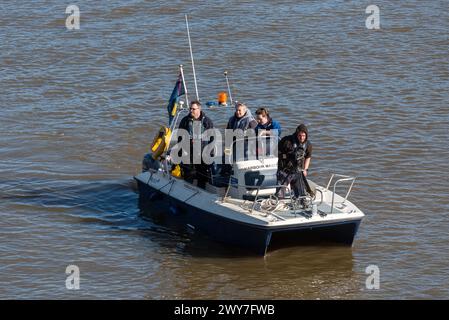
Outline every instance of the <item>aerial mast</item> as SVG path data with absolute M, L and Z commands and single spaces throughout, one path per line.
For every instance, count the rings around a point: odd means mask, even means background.
M 185 14 L 185 18 L 187 31 L 189 43 L 190 53 L 191 57 L 192 67 L 194 79 L 195 90 L 196 94 L 196 98 L 199 102 L 199 97 L 197 83 L 196 74 L 195 70 L 193 54 L 190 35 L 189 29 L 188 20 L 187 14 Z

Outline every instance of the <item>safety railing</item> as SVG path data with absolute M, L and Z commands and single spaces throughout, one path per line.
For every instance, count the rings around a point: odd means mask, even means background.
M 336 188 L 339 183 L 346 181 L 352 181 L 342 203 L 344 206 L 344 204 L 348 197 L 352 189 L 356 179 L 356 177 L 353 177 L 344 175 L 336 174 L 332 174 L 332 175 L 326 187 L 326 190 L 330 190 L 329 189 L 334 178 L 335 177 L 340 177 L 340 179 L 338 179 L 334 182 L 333 186 L 333 190 L 332 197 L 330 214 L 332 214 L 333 213 Z

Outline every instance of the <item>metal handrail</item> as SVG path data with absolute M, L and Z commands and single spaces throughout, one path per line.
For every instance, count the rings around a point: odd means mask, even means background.
M 343 204 L 344 204 L 348 197 L 350 193 L 351 192 L 356 179 L 356 177 L 353 177 L 344 175 L 336 174 L 332 174 L 332 175 L 326 187 L 326 190 L 329 190 L 330 185 L 334 177 L 341 177 L 341 179 L 336 180 L 333 186 L 333 190 L 331 206 L 330 214 L 334 213 L 333 212 L 334 204 L 334 200 L 336 189 L 337 184 L 338 184 L 345 181 L 352 181 L 351 185 L 350 186 L 342 203 Z
M 321 205 L 322 204 L 324 200 L 324 196 L 322 191 L 318 189 L 315 189 L 315 191 L 320 193 L 321 197 L 321 200 L 319 204 L 317 205 Z

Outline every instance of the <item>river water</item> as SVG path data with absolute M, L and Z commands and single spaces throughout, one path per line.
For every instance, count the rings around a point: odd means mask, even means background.
M 198 1 L 63 1 L 1 1 L 0 35 L 0 298 L 103 299 L 440 299 L 449 298 L 449 163 L 448 129 L 449 125 L 449 17 L 447 1 L 328 1 L 225 1 L 218 3 Z M 166 106 L 177 77 L 178 64 L 184 64 L 189 91 L 193 92 L 193 79 L 183 14 L 188 13 L 200 96 L 203 101 L 214 100 L 218 92 L 226 89 L 223 71 L 228 70 L 234 99 L 246 102 L 253 111 L 262 104 L 268 107 L 287 135 L 301 122 L 308 124 L 314 148 L 310 177 L 324 185 L 332 172 L 359 177 L 349 199 L 367 214 L 352 248 L 312 246 L 287 248 L 271 252 L 265 258 L 236 254 L 231 248 L 189 235 L 140 210 L 134 175 L 140 172 L 141 160 L 158 128 L 167 122 Z M 80 30 L 67 30 L 65 8 L 75 3 L 81 10 Z M 380 7 L 380 30 L 367 30 L 365 8 L 372 3 Z M 78 265 L 81 278 L 79 291 L 66 289 L 66 266 Z M 380 289 L 368 290 L 366 267 L 376 265 L 380 272 Z M 217 127 L 224 126 L 232 111 L 206 111 Z

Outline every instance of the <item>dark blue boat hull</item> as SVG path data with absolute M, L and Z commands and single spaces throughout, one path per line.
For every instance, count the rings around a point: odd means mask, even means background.
M 274 229 L 240 222 L 222 217 L 189 205 L 166 195 L 137 180 L 140 195 L 139 202 L 149 204 L 152 211 L 156 210 L 158 214 L 164 215 L 165 214 L 174 217 L 196 234 L 205 235 L 213 240 L 235 246 L 242 249 L 246 249 L 260 255 L 265 255 L 268 249 L 274 249 L 284 247 L 304 244 L 329 243 L 339 243 L 347 245 L 352 245 L 355 236 L 359 227 L 360 221 L 353 221 L 323 226 L 305 227 L 287 227 L 278 229 Z

